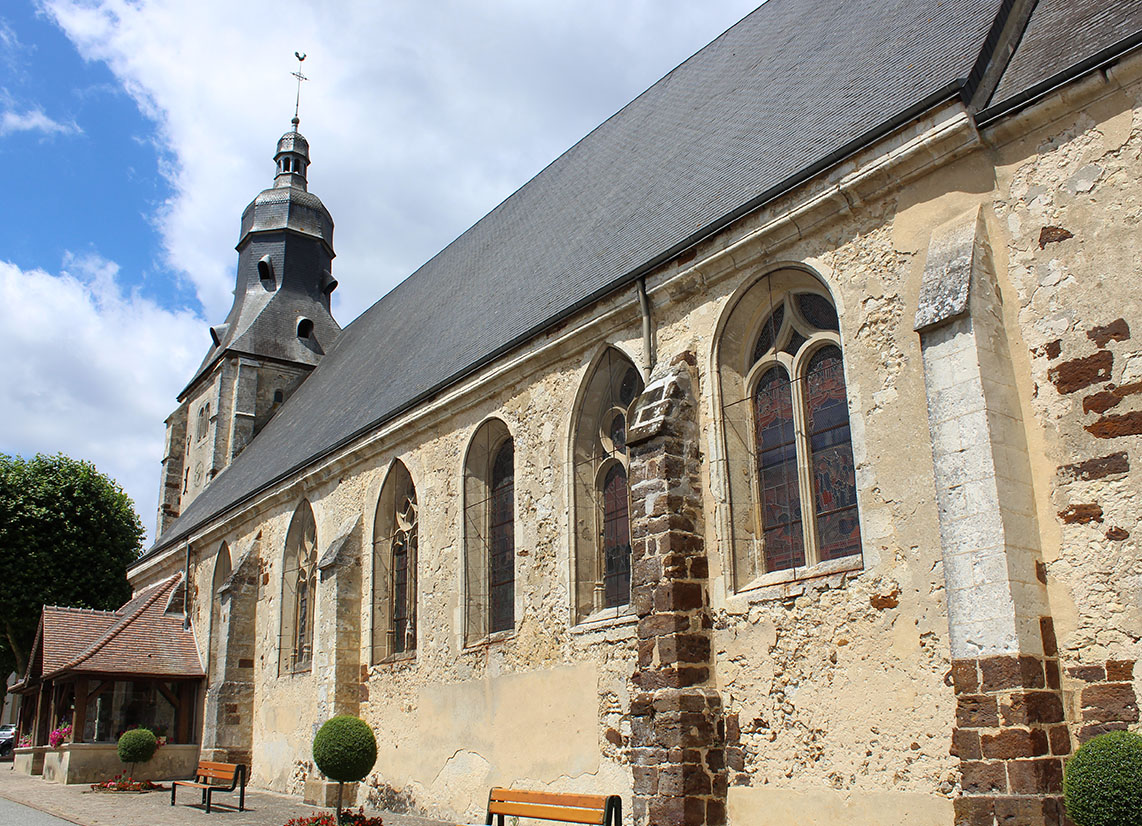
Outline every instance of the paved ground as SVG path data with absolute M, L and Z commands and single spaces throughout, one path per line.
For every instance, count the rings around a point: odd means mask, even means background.
M 141 794 L 94 793 L 88 786 L 59 784 L 15 772 L 11 763 L 0 764 L 0 826 L 190 826 L 283 826 L 289 819 L 314 813 L 321 810 L 302 803 L 296 798 L 265 792 L 247 790 L 245 812 L 237 812 L 237 795 L 220 794 L 213 797 L 211 814 L 207 815 L 200 805 L 183 805 L 184 795 L 187 804 L 197 804 L 198 797 L 189 790 L 180 790 L 177 807 L 170 807 L 170 791 Z M 386 826 L 442 826 L 442 822 L 387 812 L 380 812 Z M 227 805 L 231 797 L 234 805 Z

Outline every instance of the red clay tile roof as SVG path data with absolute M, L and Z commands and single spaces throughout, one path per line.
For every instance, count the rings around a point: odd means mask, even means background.
M 50 606 L 45 606 L 42 614 L 43 672 L 50 673 L 62 668 L 70 661 L 80 656 L 87 648 L 98 640 L 117 620 L 117 612 Z
M 64 672 L 143 675 L 162 677 L 204 677 L 193 632 L 183 627 L 182 614 L 166 614 L 167 603 L 182 578 L 181 572 L 142 591 L 117 611 L 112 612 L 44 606 L 41 637 L 43 648 L 43 677 L 49 679 Z

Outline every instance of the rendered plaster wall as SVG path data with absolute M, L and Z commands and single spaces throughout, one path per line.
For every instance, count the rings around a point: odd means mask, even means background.
M 1042 579 L 1046 582 L 1062 668 L 1062 685 L 1074 736 L 1080 741 L 1104 729 L 1137 724 L 1142 675 L 1132 668 L 1142 651 L 1142 558 L 1138 517 L 1142 503 L 1142 302 L 1137 285 L 1142 253 L 1142 195 L 1137 184 L 1142 174 L 1142 62 L 1137 57 L 1087 81 L 992 134 L 999 192 L 992 215 L 1007 231 L 1005 247 L 996 250 L 1005 260 L 1010 289 L 1007 311 L 1009 329 L 1018 329 L 1023 347 L 1013 348 L 1023 369 L 1027 413 L 1034 421 L 1033 442 L 1040 523 L 1044 526 Z

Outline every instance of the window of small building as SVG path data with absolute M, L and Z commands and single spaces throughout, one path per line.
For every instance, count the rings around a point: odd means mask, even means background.
M 417 495 L 411 476 L 403 463 L 398 460 L 392 466 L 383 484 L 374 522 L 373 559 L 373 600 L 372 663 L 379 663 L 391 658 L 414 653 L 417 646 L 417 565 L 419 532 Z
M 837 311 L 821 282 L 807 272 L 787 270 L 766 276 L 746 291 L 729 312 L 718 343 L 718 376 L 721 384 L 723 429 L 731 513 L 734 584 L 738 591 L 766 579 L 823 569 L 834 563 L 860 564 L 861 548 L 854 462 Z
M 464 644 L 471 645 L 497 632 L 509 631 L 515 627 L 515 544 L 514 443 L 506 425 L 500 419 L 490 419 L 482 424 L 473 435 L 465 460 L 464 515 L 465 552 L 464 611 L 465 623 Z
M 630 509 L 626 433 L 630 406 L 644 388 L 642 376 L 632 362 L 616 348 L 607 348 L 588 371 L 575 416 L 572 434 L 573 442 L 572 492 L 574 507 L 574 528 L 575 622 L 581 622 L 606 609 L 623 609 L 630 604 L 631 566 Z
M 317 545 L 316 526 L 311 504 L 304 500 L 295 512 L 288 531 L 285 549 L 282 591 L 282 618 L 279 645 L 279 674 L 309 670 L 312 660 L 312 646 L 316 591 Z
M 196 438 L 200 441 L 206 437 L 209 429 L 210 409 L 210 405 L 208 401 L 200 407 L 197 418 L 196 429 Z

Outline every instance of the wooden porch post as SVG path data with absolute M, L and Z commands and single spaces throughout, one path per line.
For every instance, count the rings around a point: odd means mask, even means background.
M 195 705 L 194 692 L 194 681 L 179 681 L 178 686 L 179 703 L 177 709 L 177 722 L 178 738 L 177 743 L 187 743 L 191 742 L 190 730 L 192 725 Z
M 84 741 L 84 733 L 86 725 L 87 702 L 88 696 L 88 678 L 79 678 L 75 684 L 75 690 L 74 711 L 72 716 L 73 742 L 79 743 Z

